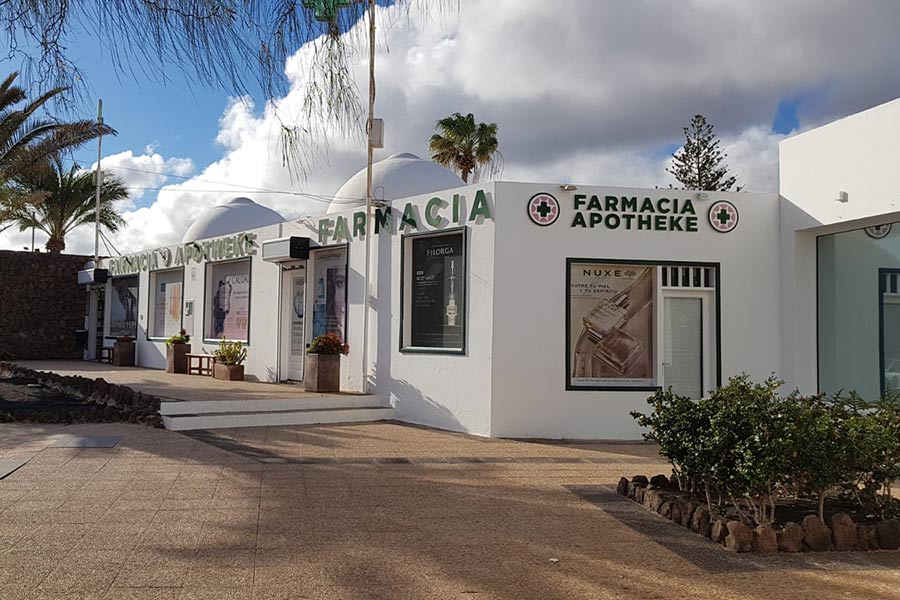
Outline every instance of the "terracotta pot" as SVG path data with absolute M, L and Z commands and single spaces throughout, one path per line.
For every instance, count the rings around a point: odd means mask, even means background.
M 227 365 L 216 362 L 214 366 L 213 373 L 214 378 L 229 381 L 240 381 L 244 379 L 244 365 Z
M 135 366 L 135 342 L 124 342 L 116 341 L 113 346 L 112 357 L 112 365 L 117 366 Z
M 340 355 L 306 354 L 305 361 L 304 386 L 306 390 L 317 392 L 338 392 L 340 389 Z
M 186 354 L 191 352 L 191 344 L 168 344 L 166 354 L 166 372 L 171 373 L 176 373 L 187 374 L 187 359 Z

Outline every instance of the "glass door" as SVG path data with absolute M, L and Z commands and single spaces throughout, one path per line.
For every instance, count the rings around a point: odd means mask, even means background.
M 305 270 L 291 273 L 290 280 L 290 355 L 288 373 L 288 379 L 302 382 L 305 353 Z
M 705 381 L 704 322 L 706 313 L 703 296 L 679 296 L 664 297 L 663 322 L 664 335 L 663 354 L 663 379 L 665 388 L 671 386 L 676 394 L 698 399 L 702 397 L 707 386 Z

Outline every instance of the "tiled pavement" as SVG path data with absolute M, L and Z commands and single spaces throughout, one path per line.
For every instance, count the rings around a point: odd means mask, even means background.
M 35 599 L 372 599 L 493 599 L 810 598 L 900 598 L 900 553 L 827 554 L 785 558 L 734 556 L 616 496 L 608 489 L 620 476 L 664 470 L 652 446 L 640 444 L 547 444 L 486 440 L 389 423 L 361 425 L 223 430 L 189 436 L 131 425 L 44 426 L 0 424 L 0 459 L 27 457 L 29 462 L 0 481 L 0 600 Z M 61 435 L 122 436 L 115 448 L 54 448 Z

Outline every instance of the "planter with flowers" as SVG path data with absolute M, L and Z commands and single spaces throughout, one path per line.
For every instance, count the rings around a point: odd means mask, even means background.
M 244 368 L 243 363 L 247 355 L 247 350 L 240 341 L 231 342 L 227 341 L 223 338 L 219 343 L 219 347 L 213 352 L 216 361 L 213 370 L 213 374 L 214 378 L 231 381 L 240 380 L 244 380 Z
M 333 333 L 328 333 L 314 338 L 307 351 L 305 362 L 304 386 L 308 391 L 321 392 L 338 392 L 340 388 L 340 356 L 349 354 L 349 345 L 342 341 L 340 337 Z
M 171 373 L 187 373 L 187 354 L 191 352 L 190 336 L 183 327 L 179 332 L 166 340 L 166 372 Z
M 117 337 L 113 345 L 112 358 L 112 365 L 117 366 L 135 366 L 135 342 L 134 337 L 127 335 Z

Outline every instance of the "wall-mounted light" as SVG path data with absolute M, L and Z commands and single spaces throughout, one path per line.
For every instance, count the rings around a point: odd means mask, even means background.
M 710 199 L 710 197 L 709 193 L 704 191 L 701 191 L 697 193 L 697 197 L 698 201 L 706 201 Z
M 574 191 L 578 189 L 576 185 L 568 184 L 566 183 L 559 186 L 561 190 L 566 191 Z
M 848 202 L 849 198 L 848 192 L 843 190 L 838 190 L 836 196 L 837 196 L 835 200 L 838 202 L 840 202 L 844 203 Z

